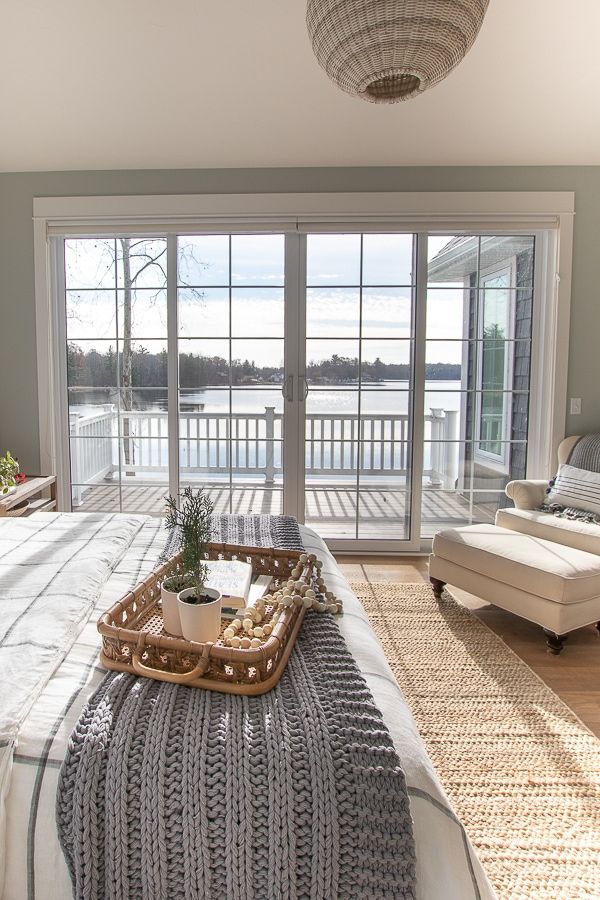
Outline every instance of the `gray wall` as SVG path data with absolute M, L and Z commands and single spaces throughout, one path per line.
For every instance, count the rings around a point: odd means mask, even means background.
M 32 216 L 32 199 L 39 196 L 252 192 L 357 191 L 530 191 L 567 190 L 576 192 L 575 239 L 569 373 L 569 396 L 582 397 L 582 415 L 567 418 L 566 433 L 600 429 L 599 351 L 600 321 L 600 167 L 497 167 L 433 168 L 386 168 L 210 170 L 28 173 L 0 173 L 0 451 L 8 447 L 18 455 L 26 472 L 38 469 L 38 426 Z

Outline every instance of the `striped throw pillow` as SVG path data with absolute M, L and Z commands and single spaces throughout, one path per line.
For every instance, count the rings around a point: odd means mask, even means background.
M 589 512 L 600 513 L 600 473 L 574 467 L 564 463 L 560 467 L 546 498 L 546 504 L 581 509 Z

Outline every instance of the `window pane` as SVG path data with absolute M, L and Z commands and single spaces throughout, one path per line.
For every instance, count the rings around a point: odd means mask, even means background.
M 344 286 L 360 285 L 360 234 L 317 234 L 307 236 L 307 286 L 314 286 L 321 285 Z
M 397 337 L 410 338 L 412 331 L 412 298 L 410 289 L 402 288 L 370 289 L 366 287 L 363 291 L 362 308 L 362 337 Z
M 261 337 L 284 337 L 284 293 L 282 288 L 261 288 L 245 289 L 237 288 L 232 291 L 231 321 L 232 320 L 231 332 L 233 336 L 246 337 L 254 336 Z
M 116 388 L 118 380 L 118 359 L 116 349 L 116 342 L 102 341 L 95 342 L 89 341 L 68 342 L 67 349 L 67 383 L 69 387 L 78 386 Z
M 340 338 L 345 337 L 358 338 L 359 334 L 360 314 L 360 294 L 359 290 L 340 288 L 308 288 L 307 293 L 307 337 L 329 337 Z
M 119 341 L 119 356 L 120 383 L 123 388 L 150 387 L 166 389 L 168 381 L 168 358 L 166 341 L 150 340 L 142 341 Z
M 138 340 L 148 338 L 166 338 L 167 332 L 167 299 L 166 290 L 135 289 L 128 294 L 123 290 L 118 291 L 119 337 L 123 339 L 126 335 L 126 323 L 133 339 Z
M 413 234 L 363 234 L 363 285 L 412 285 L 413 253 Z
M 232 285 L 260 285 L 283 286 L 284 282 L 284 235 L 232 235 L 231 241 L 232 255 Z
M 451 340 L 462 339 L 469 336 L 469 323 L 464 314 L 469 308 L 469 299 L 476 296 L 476 290 L 461 289 L 447 289 L 429 288 L 427 294 L 427 310 L 426 333 L 427 339 Z
M 66 295 L 66 320 L 67 336 L 69 340 L 110 339 L 115 340 L 117 335 L 116 298 L 114 290 L 67 290 Z
M 195 338 L 210 337 L 227 337 L 229 333 L 229 290 L 225 288 L 207 288 L 203 290 L 190 288 L 178 290 L 178 315 L 179 333 L 181 337 Z
M 79 288 L 94 289 L 108 289 L 116 287 L 116 248 L 114 239 L 90 238 L 92 239 L 71 239 L 65 240 L 65 278 L 67 291 Z
M 166 288 L 166 267 L 167 245 L 165 239 L 153 239 L 118 237 L 115 242 L 116 247 L 118 284 L 124 288 L 130 287 L 136 289 L 146 288 L 155 289 Z
M 229 342 L 225 340 L 196 340 L 180 339 L 179 344 L 179 389 L 198 390 L 210 387 L 224 387 L 229 385 L 230 379 L 229 352 Z
M 225 235 L 204 235 L 200 236 L 178 236 L 178 284 L 184 286 L 197 286 L 212 285 L 225 286 L 229 284 L 229 237 Z
M 312 384 L 344 385 L 358 380 L 359 341 L 323 340 L 308 340 L 306 351 L 307 379 Z
M 385 341 L 362 340 L 361 381 L 367 385 L 379 384 L 382 388 L 408 386 L 410 379 L 410 368 L 411 342 L 407 340 Z
M 232 385 L 247 385 L 266 384 L 281 385 L 283 381 L 284 368 L 284 347 L 283 340 L 243 340 L 237 339 L 231 341 L 232 373 Z

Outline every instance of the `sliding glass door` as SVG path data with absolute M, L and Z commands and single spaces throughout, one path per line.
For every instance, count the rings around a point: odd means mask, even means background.
M 72 507 L 77 510 L 144 512 L 160 514 L 168 486 L 169 450 L 167 414 L 167 240 L 116 236 L 112 238 L 72 239 L 64 241 L 64 277 L 67 351 L 66 368 Z
M 177 237 L 177 262 L 179 478 L 180 484 L 206 488 L 210 494 L 218 512 L 282 514 L 284 421 L 282 387 L 284 379 L 284 235 L 235 235 L 181 236 Z
M 344 232 L 321 233 L 121 235 L 65 238 L 59 244 L 57 281 L 65 301 L 65 424 L 68 434 L 73 509 L 163 513 L 165 496 L 188 484 L 208 490 L 218 512 L 296 514 L 339 547 L 416 549 L 441 526 L 493 521 L 496 509 L 506 503 L 503 490 L 508 479 L 526 475 L 535 239 L 532 235 L 505 235 Z
M 510 479 L 524 478 L 526 474 L 533 312 L 535 237 L 523 235 L 453 235 L 429 237 L 427 298 L 424 465 L 421 516 L 423 537 L 431 537 L 440 527 L 481 522 L 493 522 L 497 509 L 508 504 L 503 490 Z
M 338 539 L 408 540 L 410 533 L 414 331 L 413 326 L 415 237 L 409 234 L 308 234 L 307 239 L 306 328 L 306 377 L 308 389 L 305 424 L 305 521 L 326 537 Z

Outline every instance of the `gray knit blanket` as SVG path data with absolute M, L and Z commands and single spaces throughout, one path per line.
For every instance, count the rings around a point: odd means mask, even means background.
M 275 689 L 260 697 L 233 696 L 109 672 L 84 710 L 74 730 L 60 774 L 57 796 L 58 832 L 77 898 L 227 900 L 318 900 L 415 897 L 415 848 L 404 774 L 388 730 L 332 616 L 311 611 L 307 615 L 284 674 Z M 222 523 L 231 530 L 264 529 L 273 543 L 284 525 L 288 542 L 300 543 L 297 525 L 253 516 L 255 523 Z

